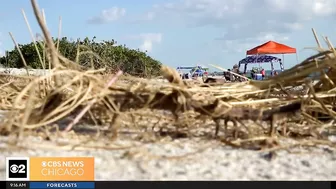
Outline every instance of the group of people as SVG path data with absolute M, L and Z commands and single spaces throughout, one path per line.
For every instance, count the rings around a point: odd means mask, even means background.
M 239 73 L 239 69 L 238 65 L 234 65 L 232 69 L 228 69 L 228 71 L 223 72 L 224 76 L 224 78 L 228 81 L 243 81 L 244 79 L 244 77 L 239 77 L 239 75 L 245 76 L 246 75 L 240 72 Z M 264 68 L 260 67 L 261 68 L 253 67 L 250 73 L 251 75 L 250 79 L 260 80 L 264 80 L 266 77 L 266 71 Z M 270 74 L 273 76 L 275 76 L 279 74 L 277 73 L 279 72 L 275 71 Z
M 266 76 L 266 72 L 264 68 L 258 68 L 260 69 L 254 68 L 251 71 L 251 78 L 255 79 L 259 79 L 259 78 L 261 75 L 261 79 L 264 80 Z M 270 74 L 273 76 L 274 76 L 278 75 L 278 72 L 276 71 L 274 71 Z
M 246 73 L 242 73 L 239 71 L 239 67 L 236 63 L 232 68 L 233 69 L 227 69 L 229 70 L 223 72 L 223 78 L 225 81 L 234 82 L 240 82 L 248 80 L 246 78 L 248 78 L 256 80 L 264 80 L 266 76 L 266 71 L 264 68 L 260 67 L 253 67 L 251 70 L 250 75 L 251 73 L 250 77 L 246 77 Z M 191 79 L 198 76 L 205 76 L 208 74 L 201 74 L 197 72 L 194 72 L 194 74 L 190 73 L 192 72 L 184 73 L 181 71 L 179 71 L 180 77 L 183 79 Z M 270 74 L 273 76 L 279 75 L 277 71 L 274 71 Z M 214 76 L 214 72 L 212 75 Z
M 260 80 L 260 79 L 264 80 L 266 75 L 266 73 L 265 69 L 261 68 L 258 68 L 254 67 L 254 69 L 253 67 L 251 71 L 250 75 L 251 73 L 251 78 L 253 79 Z
M 224 78 L 228 81 L 232 81 L 230 82 L 237 81 L 242 81 L 243 77 L 239 77 L 239 75 L 243 75 L 239 72 L 239 68 L 237 64 L 235 64 L 232 69 L 233 70 L 229 69 L 228 70 L 223 72 L 224 76 Z

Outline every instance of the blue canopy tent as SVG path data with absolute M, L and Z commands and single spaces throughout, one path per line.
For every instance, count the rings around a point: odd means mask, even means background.
M 274 64 L 272 63 L 279 63 L 280 65 L 281 71 L 285 70 L 281 59 L 277 57 L 266 55 L 251 55 L 253 56 L 248 56 L 240 61 L 239 60 L 238 69 L 243 63 L 245 65 L 244 69 L 244 73 L 245 75 L 247 70 L 247 66 L 248 64 L 265 63 L 270 63 L 271 65 L 272 75 L 274 72 Z

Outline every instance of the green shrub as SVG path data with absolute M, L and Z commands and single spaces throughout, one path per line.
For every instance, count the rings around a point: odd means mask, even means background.
M 80 55 L 78 59 L 78 63 L 83 66 L 90 67 L 94 67 L 95 69 L 106 68 L 110 71 L 115 71 L 119 69 L 123 70 L 126 73 L 135 76 L 146 77 L 159 75 L 161 64 L 160 62 L 152 58 L 143 52 L 129 48 L 124 45 L 115 45 L 118 43 L 114 40 L 96 42 L 94 36 L 92 40 L 85 38 L 84 40 L 70 41 L 66 36 L 59 40 L 59 52 L 65 57 L 72 61 L 76 61 L 77 50 L 79 49 Z M 36 69 L 42 69 L 38 54 L 35 49 L 34 43 L 33 42 L 29 44 L 19 44 L 20 49 L 29 67 Z M 23 62 L 20 57 L 18 50 L 15 48 L 14 50 L 6 52 L 6 56 L 0 57 L 0 63 L 6 67 L 17 68 L 23 68 L 24 66 Z M 37 42 L 38 50 L 44 61 L 43 47 Z M 57 39 L 54 38 L 55 44 Z M 45 65 L 48 65 L 47 60 Z M 98 56 L 94 56 L 93 53 L 95 54 Z M 88 53 L 90 50 L 92 53 Z

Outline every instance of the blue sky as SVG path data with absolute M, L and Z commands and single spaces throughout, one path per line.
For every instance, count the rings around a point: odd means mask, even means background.
M 62 16 L 62 35 L 75 39 L 96 36 L 98 40 L 114 39 L 120 43 L 132 48 L 139 48 L 143 50 L 147 50 L 149 55 L 169 66 L 189 66 L 199 64 L 205 65 L 215 64 L 225 68 L 230 68 L 234 64 L 245 57 L 246 50 L 266 42 L 272 40 L 297 48 L 299 60 L 300 61 L 313 54 L 313 50 L 302 50 L 306 47 L 316 47 L 316 43 L 310 28 L 315 28 L 323 45 L 326 46 L 321 36 L 328 36 L 332 42 L 336 45 L 336 0 L 164 0 L 143 0 L 139 1 L 121 0 L 108 1 L 104 0 L 59 1 L 51 0 L 38 0 L 39 7 L 45 11 L 48 28 L 53 36 L 57 37 L 59 16 Z M 13 1 L 6 0 L 0 7 L 0 54 L 14 47 L 8 32 L 11 32 L 19 43 L 31 42 L 31 38 L 20 9 L 25 11 L 34 34 L 41 33 L 34 16 L 31 5 L 29 0 Z M 285 55 L 285 69 L 296 64 L 296 55 Z M 266 70 L 271 66 L 265 65 Z

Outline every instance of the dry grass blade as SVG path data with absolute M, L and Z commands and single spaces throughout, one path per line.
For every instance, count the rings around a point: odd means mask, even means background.
M 179 74 L 176 70 L 171 69 L 166 66 L 162 66 L 161 69 L 162 74 L 165 79 L 166 79 L 171 83 L 173 83 L 183 87 L 184 85 L 184 84 Z
M 14 37 L 10 31 L 9 34 L 18 51 L 23 62 L 28 76 L 29 76 L 29 73 L 27 64 L 25 60 L 19 47 L 14 38 Z
M 66 132 L 70 131 L 73 126 L 74 125 L 79 122 L 79 121 L 84 115 L 91 107 L 97 100 L 97 98 L 93 98 L 95 99 L 92 99 L 89 103 L 77 116 L 66 128 L 65 131 Z M 120 71 L 115 74 L 107 84 L 105 88 L 107 88 L 111 86 L 112 84 L 116 82 L 117 78 L 121 75 L 122 75 L 122 71 Z

